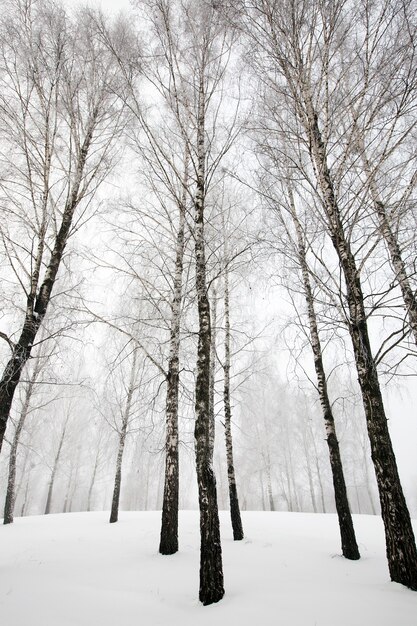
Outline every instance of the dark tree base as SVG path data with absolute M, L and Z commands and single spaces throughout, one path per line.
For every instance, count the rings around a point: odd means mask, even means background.
M 352 516 L 350 511 L 344 475 L 339 446 L 335 432 L 332 432 L 327 438 L 335 497 L 335 501 L 338 518 L 342 547 L 342 553 L 344 557 L 350 560 L 359 560 L 360 556 L 353 524 Z M 326 420 L 334 424 L 332 414 L 325 415 Z
M 208 605 L 220 601 L 225 595 L 222 562 L 222 554 L 220 534 L 220 528 L 218 512 L 216 482 L 211 463 L 200 466 L 199 482 L 200 526 L 201 537 L 200 556 L 200 581 L 199 598 L 203 605 Z
M 178 552 L 178 541 L 174 542 L 166 541 L 162 542 L 162 539 L 159 548 L 159 553 L 162 555 L 170 555 L 174 554 Z
M 235 541 L 243 540 L 244 536 L 239 505 L 237 493 L 236 484 L 233 482 L 229 487 L 230 507 L 232 528 L 233 530 L 233 537 Z
M 167 473 L 165 485 L 160 537 L 159 553 L 163 555 L 170 555 L 178 552 L 178 495 L 179 491 L 178 478 L 178 463 L 176 462 L 174 469 L 174 477 Z
M 209 592 L 204 593 L 200 592 L 199 599 L 205 607 L 206 606 L 215 603 L 219 602 L 224 596 L 225 592 L 223 586 L 221 589 L 217 589 Z
M 381 498 L 381 506 L 385 515 L 384 524 L 387 543 L 387 555 L 390 577 L 393 582 L 399 583 L 414 591 L 417 591 L 417 553 L 415 539 L 408 509 L 406 508 L 405 501 L 402 491 L 398 488 L 399 493 L 398 500 L 404 503 L 402 507 L 398 506 L 394 508 L 391 500 L 387 494 L 383 494 L 384 498 Z M 390 525 L 386 522 L 388 518 Z
M 351 560 L 358 560 L 361 558 L 360 555 L 358 548 L 355 552 L 355 550 L 351 551 L 344 550 L 342 553 L 345 558 Z

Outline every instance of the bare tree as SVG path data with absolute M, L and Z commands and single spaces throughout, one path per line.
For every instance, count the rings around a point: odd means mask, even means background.
M 385 530 L 388 562 L 391 579 L 417 590 L 417 552 L 409 513 L 402 489 L 387 422 L 377 369 L 371 346 L 358 255 L 352 244 L 352 230 L 358 223 L 358 211 L 351 210 L 355 200 L 349 192 L 345 201 L 337 185 L 346 183 L 346 178 L 337 177 L 337 167 L 343 167 L 344 158 L 334 161 L 330 142 L 337 127 L 334 123 L 338 111 L 337 88 L 346 72 L 346 63 L 341 60 L 341 50 L 344 55 L 349 47 L 340 45 L 349 39 L 351 25 L 361 19 L 360 9 L 355 13 L 348 2 L 340 0 L 329 5 L 321 1 L 290 0 L 278 8 L 274 1 L 261 0 L 247 9 L 252 36 L 279 75 L 279 81 L 271 82 L 271 88 L 284 97 L 292 120 L 296 120 L 305 148 L 305 156 L 320 194 L 320 218 L 326 229 L 339 263 L 344 280 L 348 324 L 367 423 Z
M 190 174 L 187 189 L 188 196 L 194 207 L 192 230 L 194 241 L 196 294 L 198 314 L 198 340 L 195 397 L 196 424 L 195 429 L 196 460 L 200 510 L 201 549 L 200 572 L 200 599 L 205 605 L 220 600 L 224 593 L 216 487 L 212 461 L 210 406 L 210 385 L 211 325 L 207 278 L 205 229 L 210 185 L 222 159 L 230 147 L 235 134 L 234 119 L 220 142 L 217 138 L 220 128 L 220 113 L 225 72 L 230 53 L 232 38 L 215 9 L 205 2 L 178 4 L 175 8 L 164 0 L 160 0 L 155 6 L 154 18 L 160 36 L 158 40 L 168 67 L 166 86 L 162 90 L 170 103 L 178 134 L 186 140 L 190 162 Z
M 24 311 L 9 333 L 2 332 L 1 337 L 7 341 L 11 354 L 0 381 L 0 448 L 4 436 L 15 391 L 27 362 L 50 304 L 55 284 L 65 269 L 63 261 L 69 239 L 88 218 L 88 209 L 95 192 L 112 165 L 114 141 L 123 125 L 123 107 L 114 92 L 118 77 L 114 61 L 99 42 L 90 11 L 85 10 L 70 19 L 59 4 L 28 0 L 21 2 L 11 0 L 10 10 L 3 14 L 1 23 L 2 41 L 0 76 L 1 86 L 2 179 L 1 185 L 5 215 L 10 219 L 1 229 L 1 239 L 10 277 L 14 280 L 15 289 L 19 288 Z M 12 170 L 8 154 L 12 154 L 16 166 Z
M 225 222 L 223 219 L 224 243 L 224 322 L 225 326 L 224 347 L 224 360 L 223 364 L 224 378 L 223 396 L 224 402 L 226 452 L 230 510 L 234 540 L 242 540 L 244 536 L 241 518 L 238 495 L 236 482 L 233 450 L 232 427 L 231 386 L 230 374 L 231 366 L 231 345 L 230 312 L 229 256 L 226 235 Z
M 350 511 L 342 463 L 333 412 L 328 392 L 328 386 L 323 361 L 323 352 L 320 338 L 308 263 L 306 244 L 302 227 L 297 215 L 293 193 L 290 186 L 287 192 L 289 196 L 290 212 L 296 235 L 298 260 L 300 267 L 308 315 L 311 346 L 314 358 L 314 364 L 317 380 L 317 388 L 323 413 L 329 451 L 337 513 L 339 521 L 343 555 L 349 559 L 356 560 L 360 558 Z

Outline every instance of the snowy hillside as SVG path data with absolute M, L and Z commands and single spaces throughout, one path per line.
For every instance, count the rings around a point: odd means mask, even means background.
M 227 512 L 221 512 L 226 596 L 220 604 L 203 607 L 198 601 L 198 512 L 188 511 L 180 513 L 180 532 L 181 552 L 171 557 L 163 557 L 157 553 L 160 519 L 160 512 L 121 512 L 120 523 L 109 525 L 107 513 L 80 513 L 20 518 L 13 525 L 0 527 L 0 607 L 1 623 L 6 626 L 193 626 L 266 626 L 270 624 L 288 626 L 417 626 L 417 594 L 389 581 L 384 551 L 383 527 L 380 518 L 368 516 L 354 516 L 362 559 L 357 562 L 348 562 L 340 556 L 337 521 L 334 515 L 246 512 L 242 515 L 247 539 L 233 543 Z

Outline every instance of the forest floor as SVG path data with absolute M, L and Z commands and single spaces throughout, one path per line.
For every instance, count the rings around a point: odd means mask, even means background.
M 203 607 L 198 601 L 199 540 L 198 512 L 186 511 L 180 514 L 180 552 L 166 558 L 158 554 L 160 512 L 121 512 L 119 523 L 110 525 L 107 513 L 77 513 L 17 518 L 14 524 L 0 527 L 0 623 L 5 626 L 194 626 L 391 626 L 417 626 L 417 593 L 389 581 L 381 518 L 369 516 L 353 516 L 362 557 L 360 561 L 348 561 L 340 556 L 337 520 L 335 515 L 291 513 L 243 512 L 245 540 L 233 543 L 227 512 L 221 512 L 224 570 L 226 595 L 219 604 Z

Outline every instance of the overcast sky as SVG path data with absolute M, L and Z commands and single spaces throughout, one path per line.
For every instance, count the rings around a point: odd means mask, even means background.
M 417 474 L 415 460 L 415 452 L 417 444 L 417 420 L 416 416 L 417 396 L 417 390 L 414 379 L 400 379 L 395 383 L 386 388 L 383 382 L 383 393 L 386 400 L 390 422 L 390 428 L 399 467 L 405 487 L 409 496 L 413 498 L 413 503 L 417 501 L 417 496 L 415 492 L 415 481 Z M 75 3 L 102 7 L 106 13 L 116 13 L 121 10 L 129 10 L 131 6 L 131 0 L 64 0 L 69 6 Z
M 83 0 L 76 0 L 77 3 L 91 5 L 91 6 L 98 5 L 102 7 L 106 12 L 117 12 L 123 9 L 130 9 L 130 0 Z M 65 0 L 69 5 L 74 3 L 69 0 Z

